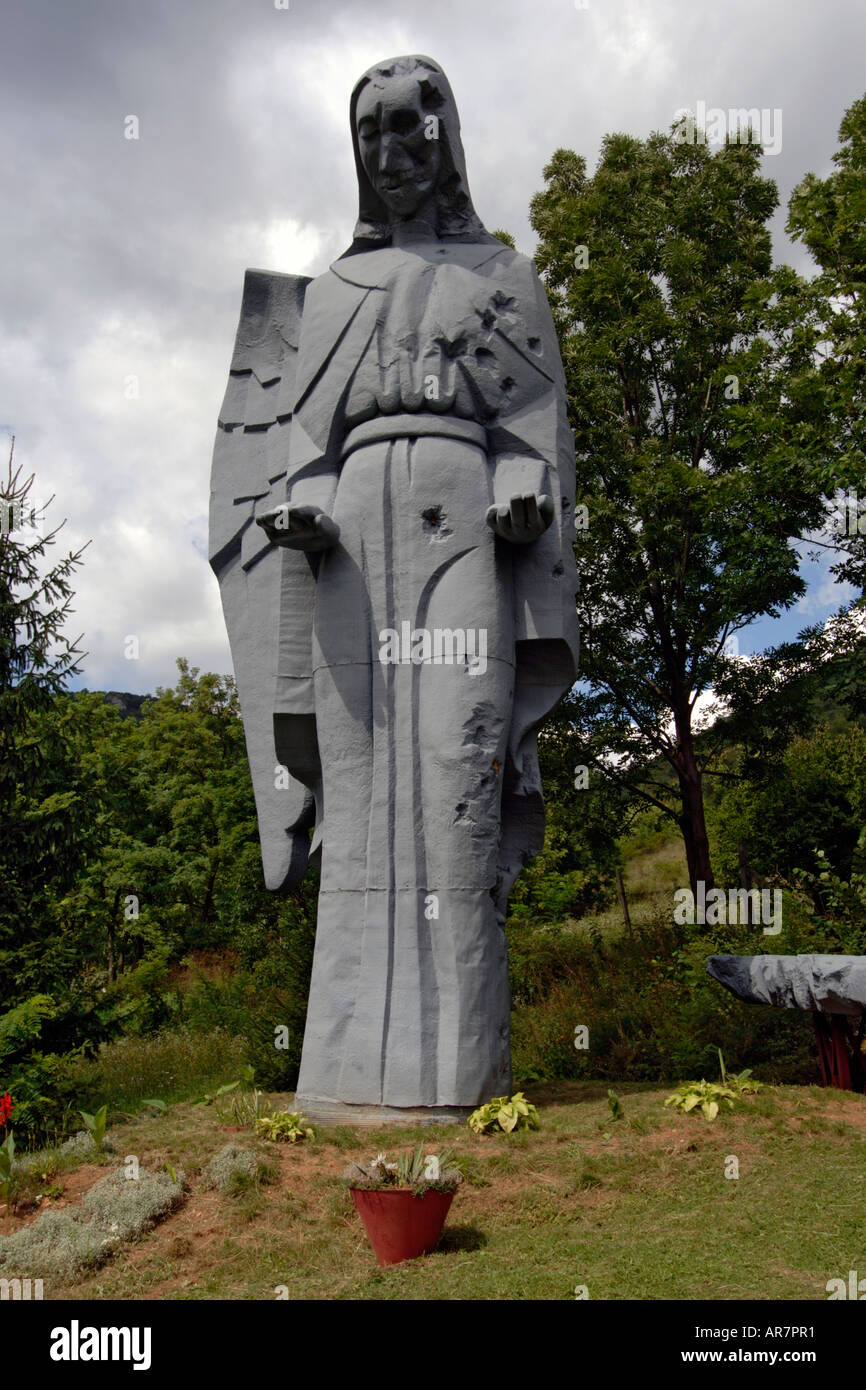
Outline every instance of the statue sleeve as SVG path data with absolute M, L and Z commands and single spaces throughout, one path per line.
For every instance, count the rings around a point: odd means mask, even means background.
M 307 278 L 251 270 L 246 273 L 239 324 L 226 394 L 219 416 L 211 476 L 210 563 L 218 579 L 238 689 L 259 824 L 265 884 L 274 891 L 300 879 L 306 868 L 314 803 L 311 791 L 277 762 L 274 727 L 281 644 L 281 602 L 290 593 L 297 611 L 302 611 L 314 582 L 305 555 L 272 546 L 254 518 L 283 500 L 288 462 L 297 351 Z

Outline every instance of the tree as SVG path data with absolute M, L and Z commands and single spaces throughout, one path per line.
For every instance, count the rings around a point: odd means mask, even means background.
M 628 808 L 625 797 L 595 770 L 581 764 L 582 744 L 572 722 L 567 700 L 556 709 L 540 732 L 538 741 L 539 763 L 547 809 L 544 845 L 539 855 L 525 864 L 509 897 L 509 923 L 521 921 L 556 923 L 568 917 L 576 919 L 607 906 L 615 894 L 616 871 L 621 867 L 622 857 L 618 842 L 624 828 Z
M 46 567 L 47 551 L 54 545 L 62 525 L 42 535 L 44 508 L 36 506 L 32 494 L 33 476 L 23 480 L 20 467 L 14 467 L 14 438 L 9 456 L 7 477 L 0 488 L 0 825 L 0 880 L 0 1003 L 23 986 L 42 945 L 49 918 L 49 891 L 69 881 L 77 865 L 88 833 L 86 817 L 80 815 L 81 792 L 64 776 L 64 745 L 61 725 L 56 723 L 57 740 L 45 740 L 39 723 L 54 707 L 69 678 L 80 673 L 78 639 L 70 641 L 63 632 L 72 599 L 71 578 L 85 547 Z
M 590 763 L 676 821 L 683 836 L 691 882 L 713 882 L 704 814 L 703 777 L 715 768 L 716 748 L 700 735 L 695 703 L 709 688 L 734 634 L 762 615 L 777 616 L 804 592 L 792 539 L 821 524 L 825 511 L 815 460 L 821 420 L 802 281 L 790 268 L 773 268 L 768 221 L 778 200 L 775 185 L 759 175 L 760 146 L 731 140 L 716 153 L 686 139 L 685 124 L 642 141 L 620 134 L 605 137 L 596 174 L 589 178 L 583 157 L 559 149 L 544 172 L 546 187 L 531 202 L 531 221 L 540 239 L 537 260 L 557 321 L 575 437 L 577 476 L 576 535 L 584 685 L 569 702 Z
M 820 270 L 808 287 L 817 318 L 815 350 L 821 362 L 820 379 L 828 432 L 825 484 L 827 491 L 851 489 L 855 498 L 844 500 L 837 528 L 837 544 L 843 555 L 833 572 L 864 590 L 866 586 L 866 436 L 866 94 L 847 109 L 839 130 L 840 147 L 832 157 L 837 168 L 823 181 L 810 172 L 795 189 L 789 201 L 788 233 L 805 244 Z

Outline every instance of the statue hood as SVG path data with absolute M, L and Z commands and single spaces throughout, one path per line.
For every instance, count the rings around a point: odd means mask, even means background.
M 343 255 L 349 255 L 390 244 L 391 235 L 390 214 L 370 182 L 361 158 L 356 121 L 357 104 L 361 93 L 369 83 L 383 88 L 391 79 L 402 79 L 415 74 L 420 88 L 422 107 L 438 119 L 442 161 L 437 190 L 440 238 L 461 241 L 496 243 L 496 239 L 486 230 L 475 211 L 469 190 L 457 107 L 447 77 L 433 60 L 423 55 L 407 55 L 377 63 L 365 72 L 354 87 L 350 102 L 350 124 L 359 190 L 359 214 L 351 246 Z

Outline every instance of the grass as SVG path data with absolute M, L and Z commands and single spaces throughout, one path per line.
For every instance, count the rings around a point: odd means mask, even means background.
M 138 1110 L 144 1100 L 156 1098 L 168 1102 L 188 1097 L 196 1087 L 202 1094 L 240 1076 L 246 1059 L 244 1040 L 220 1029 L 199 1033 L 175 1028 L 146 1036 L 127 1036 L 102 1045 L 94 1059 L 82 1059 L 69 1067 L 70 1085 L 74 1084 L 83 1108 L 99 1104 L 107 1097 L 111 1097 L 111 1112 L 130 1112 Z
M 649 921 L 659 911 L 669 914 L 673 909 L 675 889 L 687 886 L 689 881 L 684 848 L 682 839 L 663 830 L 624 844 L 625 856 L 623 879 L 631 922 L 635 925 Z M 572 921 L 571 929 L 579 934 L 587 933 L 593 928 L 599 930 L 605 942 L 618 936 L 625 930 L 622 910 L 618 901 L 614 901 L 605 911 L 586 915 L 578 921 Z
M 265 1144 L 246 1133 L 237 1137 L 269 1162 L 272 1179 L 252 1190 L 222 1193 L 207 1189 L 203 1168 L 227 1141 L 213 1111 L 179 1103 L 159 1116 L 134 1120 L 113 1132 L 121 1154 L 135 1153 L 152 1170 L 169 1162 L 186 1172 L 190 1191 L 184 1206 L 93 1273 L 72 1284 L 44 1288 L 46 1299 L 274 1299 L 282 1286 L 290 1299 L 430 1300 L 573 1299 L 576 1285 L 586 1284 L 591 1300 L 715 1299 L 825 1300 L 827 1280 L 866 1266 L 866 1238 L 862 1218 L 866 1165 L 866 1098 L 814 1087 L 767 1089 L 709 1123 L 697 1115 L 675 1115 L 662 1104 L 671 1086 L 617 1084 L 624 1116 L 612 1118 L 605 1083 L 564 1082 L 530 1088 L 529 1097 L 540 1108 L 542 1128 L 537 1133 L 480 1137 L 455 1128 L 321 1132 L 317 1140 L 296 1145 Z M 422 1138 L 431 1151 L 454 1144 L 466 1174 L 437 1251 L 425 1258 L 380 1270 L 340 1177 L 347 1161 L 415 1145 Z M 739 1158 L 739 1179 L 724 1177 L 731 1154 Z

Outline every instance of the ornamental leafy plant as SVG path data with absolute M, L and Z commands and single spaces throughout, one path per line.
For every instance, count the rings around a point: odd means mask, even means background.
M 462 1182 L 463 1174 L 452 1162 L 453 1151 L 449 1149 L 439 1154 L 425 1154 L 423 1141 L 414 1152 L 398 1154 L 394 1160 L 389 1162 L 386 1154 L 380 1152 L 366 1165 L 351 1162 L 344 1171 L 344 1180 L 348 1186 L 367 1190 L 408 1189 L 417 1197 L 428 1191 L 452 1192 Z
M 297 1142 L 301 1140 L 315 1138 L 315 1130 L 304 1117 L 295 1112 L 278 1111 L 259 1117 L 254 1124 L 255 1131 L 265 1138 L 275 1142 Z
M 83 1111 L 79 1112 L 97 1151 L 101 1153 L 107 1125 L 107 1104 L 103 1104 L 93 1115 Z
M 721 1051 L 719 1051 L 721 1079 L 717 1084 L 705 1080 L 685 1082 L 679 1085 L 676 1092 L 665 1100 L 665 1106 L 670 1106 L 685 1113 L 689 1113 L 699 1108 L 709 1122 L 716 1118 L 723 1104 L 732 1109 L 736 1100 L 744 1095 L 757 1092 L 763 1084 L 751 1078 L 751 1069 L 729 1076 L 726 1072 Z
M 534 1130 L 539 1128 L 538 1113 L 536 1107 L 527 1101 L 521 1091 L 513 1095 L 510 1099 L 506 1096 L 494 1098 L 489 1102 L 475 1110 L 467 1121 L 468 1127 L 478 1134 L 497 1132 L 511 1133 L 517 1130 Z

